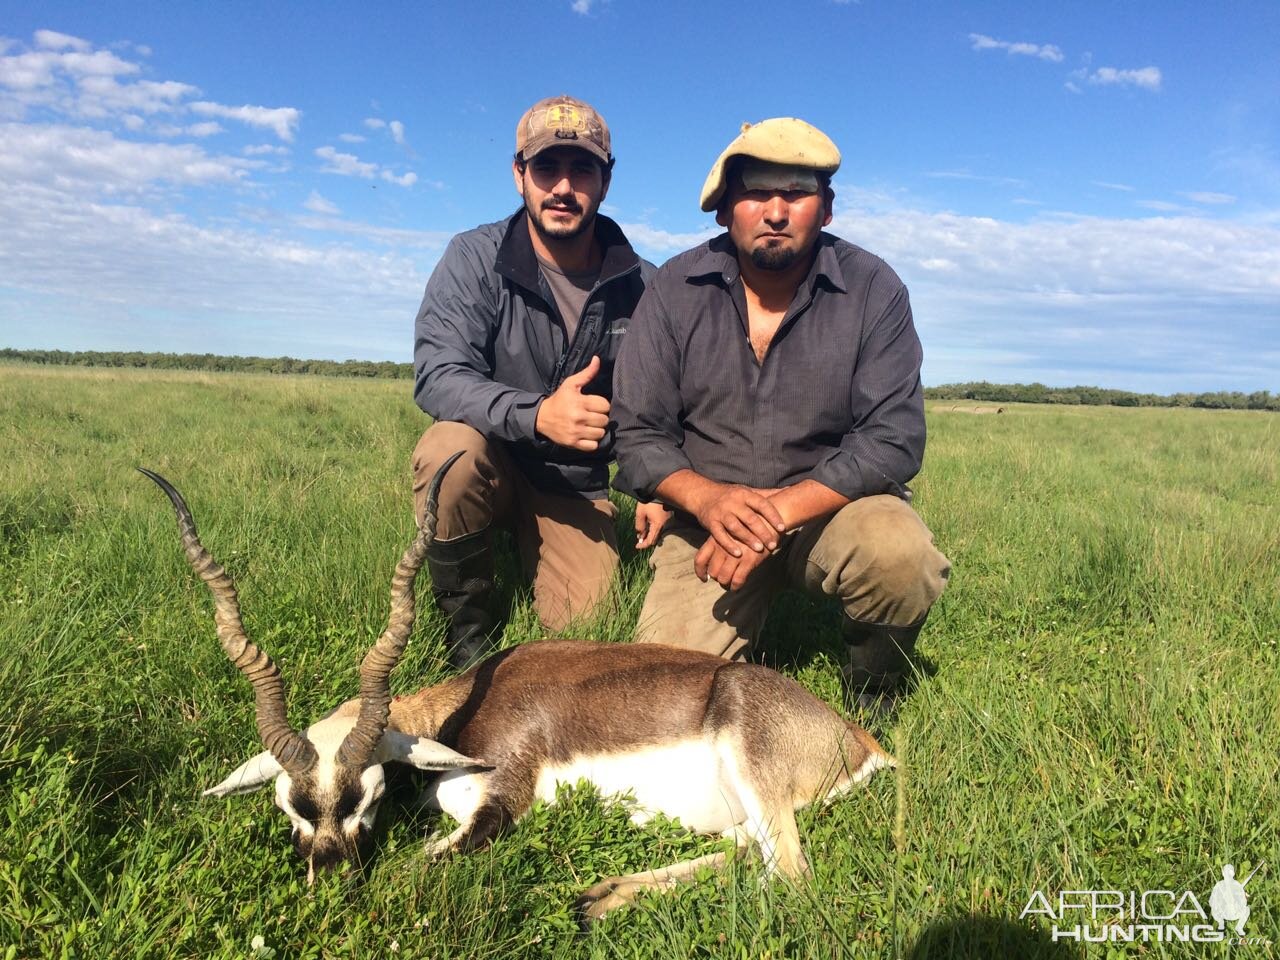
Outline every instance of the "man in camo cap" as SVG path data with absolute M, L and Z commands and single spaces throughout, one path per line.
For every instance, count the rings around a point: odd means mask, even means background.
M 652 278 L 638 307 L 615 372 L 619 491 L 676 509 L 652 554 L 653 581 L 640 616 L 637 640 L 698 648 L 727 658 L 744 659 L 757 647 L 771 598 L 788 584 L 838 600 L 843 610 L 843 665 L 849 698 L 867 710 L 890 710 L 901 687 L 921 624 L 946 584 L 951 567 L 910 505 L 906 484 L 921 467 L 925 437 L 919 346 L 906 289 L 886 262 L 822 230 L 832 219 L 831 175 L 840 167 L 840 152 L 824 133 L 798 118 L 777 118 L 746 126 L 715 162 L 702 190 L 701 205 L 726 232 L 672 259 Z
M 637 256 L 616 224 L 597 212 L 608 191 L 614 163 L 609 127 L 593 106 L 569 96 L 557 96 L 534 103 L 517 123 L 512 173 L 522 204 L 512 216 L 455 236 L 429 280 L 415 325 L 415 400 L 435 421 L 421 437 L 413 456 L 416 506 L 421 520 L 428 483 L 440 465 L 457 450 L 466 452 L 445 478 L 439 498 L 437 537 L 426 558 L 436 604 L 449 620 L 446 640 L 451 664 L 460 669 L 487 653 L 495 622 L 491 600 L 494 583 L 493 531 L 504 527 L 514 534 L 540 619 L 549 630 L 560 631 L 572 620 L 592 614 L 606 595 L 618 563 L 615 510 L 607 495 L 613 439 L 610 411 L 614 360 L 651 266 Z M 656 531 L 666 513 L 656 504 L 639 511 L 639 519 Z

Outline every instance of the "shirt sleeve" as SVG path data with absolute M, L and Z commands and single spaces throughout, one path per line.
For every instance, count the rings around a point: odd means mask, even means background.
M 497 294 L 490 281 L 483 256 L 460 237 L 454 237 L 430 277 L 415 322 L 415 400 L 420 408 L 437 420 L 462 422 L 490 438 L 508 441 L 537 441 L 536 416 L 545 395 L 504 385 L 493 380 L 493 343 L 499 319 Z
M 909 500 L 906 484 L 920 470 L 926 435 L 922 387 L 920 377 L 922 349 L 914 327 L 907 289 L 899 281 L 897 289 L 864 334 L 851 389 L 852 429 L 815 465 L 810 477 L 851 499 L 878 494 L 892 494 Z
M 647 287 L 637 306 L 622 344 L 614 373 L 614 395 L 612 411 L 616 420 L 616 453 L 618 469 L 613 482 L 615 489 L 645 502 L 654 499 L 657 486 L 670 475 L 692 465 L 682 449 L 684 437 L 679 390 L 680 351 L 672 332 L 660 291 L 661 277 L 660 273 Z

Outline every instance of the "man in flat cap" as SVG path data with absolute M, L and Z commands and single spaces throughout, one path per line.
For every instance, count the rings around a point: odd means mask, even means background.
M 644 501 L 656 500 L 676 508 L 650 559 L 654 574 L 638 623 L 638 640 L 697 648 L 726 658 L 745 659 L 758 641 L 772 595 L 787 584 L 836 599 L 843 608 L 846 691 L 865 710 L 891 709 L 924 618 L 946 584 L 950 565 L 911 506 L 906 485 L 921 466 L 925 437 L 919 346 L 905 286 L 877 256 L 821 230 L 832 220 L 831 176 L 841 163 L 838 149 L 821 131 L 796 118 L 778 118 L 747 126 L 715 162 L 702 191 L 701 206 L 727 231 L 666 263 L 654 277 L 637 309 L 614 376 L 619 469 L 614 486 Z
M 547 628 L 560 631 L 571 619 L 591 614 L 607 592 L 619 559 L 612 506 L 606 494 L 614 441 L 610 420 L 613 368 L 619 346 L 652 267 L 637 256 L 615 223 L 597 212 L 608 191 L 614 161 L 608 125 L 589 104 L 562 95 L 537 102 L 518 121 L 512 172 L 522 205 L 513 215 L 455 236 L 428 281 L 415 326 L 415 400 L 435 421 L 420 438 L 413 456 L 415 500 L 420 522 L 428 484 L 438 467 L 455 451 L 465 452 L 446 476 L 440 493 L 436 539 L 426 556 L 435 600 L 448 619 L 446 642 L 451 663 L 459 670 L 489 651 L 494 623 L 490 597 L 494 583 L 493 528 L 504 527 L 513 531 L 540 619 Z M 658 505 L 646 505 L 637 522 L 657 530 L 666 512 Z

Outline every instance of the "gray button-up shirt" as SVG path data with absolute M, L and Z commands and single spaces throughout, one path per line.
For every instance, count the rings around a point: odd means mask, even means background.
M 920 347 L 905 286 L 885 261 L 854 245 L 823 232 L 813 266 L 799 288 L 762 362 L 757 361 L 749 339 L 748 313 L 735 250 L 726 233 L 668 261 L 649 284 L 634 313 L 615 368 L 613 412 L 617 424 L 615 488 L 647 502 L 665 478 L 685 467 L 716 481 L 762 488 L 787 486 L 811 478 L 851 499 L 884 492 L 909 497 L 904 485 L 920 470 L 925 442 Z

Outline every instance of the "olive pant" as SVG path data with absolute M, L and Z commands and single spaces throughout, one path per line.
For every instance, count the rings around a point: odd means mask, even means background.
M 551 494 L 534 488 L 511 459 L 501 442 L 491 442 L 473 428 L 459 422 L 439 421 L 426 429 L 413 454 L 415 511 L 421 523 L 429 483 L 440 465 L 458 450 L 465 453 L 444 477 L 438 501 L 436 541 L 448 541 L 497 526 L 510 530 L 515 537 L 525 574 L 532 581 L 535 607 L 544 627 L 557 632 L 574 619 L 590 616 L 608 592 L 618 565 L 618 548 L 614 524 L 617 510 L 607 498 L 589 499 Z
M 772 597 L 787 585 L 840 600 L 847 618 L 860 623 L 909 627 L 921 622 L 946 585 L 951 564 L 933 545 L 933 537 L 918 515 L 901 499 L 884 494 L 855 500 L 829 517 L 807 524 L 783 539 L 777 552 L 752 571 L 742 589 L 727 591 L 711 578 L 703 584 L 694 574 L 693 559 L 708 535 L 699 525 L 677 515 L 664 530 L 649 562 L 655 575 L 641 611 L 636 640 L 697 649 L 730 659 L 746 659 L 759 638 Z

